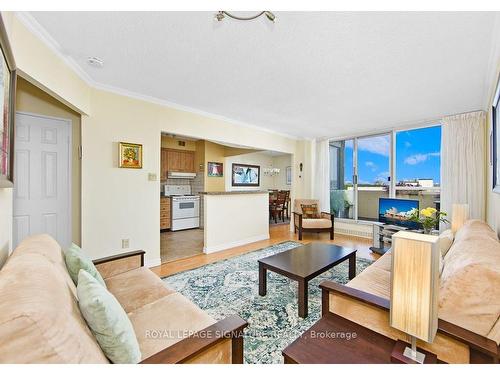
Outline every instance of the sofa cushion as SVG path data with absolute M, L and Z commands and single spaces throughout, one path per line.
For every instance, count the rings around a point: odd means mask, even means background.
M 316 204 L 311 204 L 307 205 L 303 204 L 301 206 L 301 210 L 303 215 L 303 219 L 316 219 L 320 217 L 318 210 L 318 205 Z
M 167 288 L 158 276 L 146 267 L 140 267 L 105 279 L 108 290 L 115 296 L 127 313 L 131 312 L 143 306 L 175 292 Z
M 73 244 L 65 252 L 65 259 L 67 270 L 73 281 L 77 286 L 79 272 L 82 268 L 84 270 L 94 277 L 101 285 L 105 287 L 106 285 L 103 279 L 96 268 L 91 259 L 86 256 L 79 247 Z
M 383 298 L 390 299 L 390 292 L 391 272 L 382 268 L 375 266 L 373 263 L 357 276 L 346 284 L 348 286 Z
M 458 271 L 472 264 L 481 265 L 496 272 L 500 273 L 500 242 L 488 235 L 488 231 L 483 231 L 484 235 L 477 233 L 472 234 L 468 233 L 460 237 L 455 236 L 455 242 L 446 255 L 444 259 L 444 267 L 441 277 L 443 282 L 447 280 L 451 277 Z
M 389 272 L 391 271 L 392 261 L 392 254 L 390 250 L 383 255 L 375 262 L 371 265 L 374 267 L 380 268 L 384 270 Z
M 173 293 L 157 300 L 133 311 L 128 314 L 134 328 L 141 352 L 143 360 L 185 338 L 191 334 L 217 322 L 186 298 L 178 293 Z
M 25 248 L 48 241 L 39 238 L 27 238 L 14 252 L 15 256 L 11 256 L 0 272 L 0 363 L 109 363 L 81 315 L 75 296 L 72 291 L 73 284 L 66 271 L 49 260 L 49 256 L 37 254 L 33 252 L 23 255 L 19 254 Z M 55 246 L 51 246 L 52 240 L 48 242 L 47 251 L 61 252 Z
M 455 234 L 455 242 L 464 240 L 469 239 L 482 239 L 487 238 L 498 241 L 498 237 L 495 231 L 492 230 L 486 222 L 479 220 L 476 219 L 472 220 L 468 220 Z
M 461 269 L 457 270 L 446 282 L 442 284 L 439 293 L 439 317 L 445 320 L 484 336 L 490 336 L 490 332 L 498 345 L 500 342 L 500 337 L 494 333 L 494 327 L 498 322 L 500 315 L 500 273 L 494 271 L 479 264 L 471 264 Z
M 307 205 L 316 204 L 318 208 L 319 206 L 319 200 L 315 199 L 295 199 L 294 202 L 293 211 L 297 213 L 302 214 L 302 210 L 301 206 L 303 205 Z
M 41 256 L 56 267 L 56 268 L 65 280 L 66 285 L 76 299 L 76 287 L 67 270 L 62 250 L 58 243 L 51 236 L 44 234 L 31 236 L 22 241 L 9 257 L 7 261 L 13 261 L 19 257 L 26 257 L 28 258 L 35 254 Z
M 83 269 L 79 271 L 77 290 L 80 310 L 92 331 L 105 355 L 114 363 L 129 364 L 139 363 L 141 357 L 139 347 L 131 322 L 122 307 L 113 295 L 91 275 Z
M 439 236 L 439 246 L 442 258 L 443 257 L 444 257 L 452 246 L 454 239 L 454 235 L 450 228 L 447 230 L 443 231 Z
M 324 228 L 331 228 L 332 224 L 331 220 L 327 219 L 303 219 L 302 222 L 302 227 L 305 228 L 309 229 Z

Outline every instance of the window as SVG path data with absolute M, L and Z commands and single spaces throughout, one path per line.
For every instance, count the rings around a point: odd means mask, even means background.
M 391 138 L 390 134 L 381 135 L 359 138 L 357 144 L 357 164 L 358 178 L 357 193 L 358 201 L 357 218 L 360 220 L 378 220 L 378 208 L 379 198 L 384 197 L 389 197 L 390 193 L 390 166 Z
M 353 167 L 354 141 L 350 139 L 337 142 L 330 142 L 330 200 L 331 212 L 334 212 L 336 217 L 350 219 L 354 219 L 354 191 L 352 178 L 354 174 Z
M 440 160 L 441 126 L 436 126 L 407 130 L 330 142 L 330 204 L 332 212 L 339 218 L 374 221 L 378 221 L 379 197 L 393 197 L 419 200 L 420 207 L 435 207 L 439 209 L 440 187 Z
M 441 126 L 435 126 L 432 127 L 396 132 L 396 179 L 395 194 L 397 198 L 418 200 L 420 208 L 433 207 L 439 209 L 440 203 L 440 172 L 441 160 L 440 156 L 441 134 Z

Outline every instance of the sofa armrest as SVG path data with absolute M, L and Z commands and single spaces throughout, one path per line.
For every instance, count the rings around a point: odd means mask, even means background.
M 359 301 L 388 311 L 390 307 L 390 301 L 384 298 L 356 289 L 340 284 L 330 281 L 326 280 L 319 285 L 322 290 L 322 315 L 329 311 L 329 296 L 330 292 L 344 295 Z
M 141 250 L 137 250 L 135 251 L 127 252 L 94 260 L 93 262 L 100 274 L 105 279 L 118 274 L 129 271 L 133 269 L 139 268 L 144 266 L 144 257 L 145 251 Z
M 471 355 L 471 363 L 475 355 L 478 363 L 489 362 L 498 363 L 500 356 L 499 346 L 492 340 L 449 322 L 438 318 L 438 332 L 444 335 L 448 336 L 469 346 Z M 324 281 L 319 285 L 322 290 L 322 315 L 329 313 L 329 295 L 330 293 L 343 295 L 358 301 L 362 302 L 389 312 L 390 308 L 390 301 L 384 298 L 356 289 L 330 281 Z
M 324 218 L 330 219 L 332 222 L 333 224 L 334 220 L 334 213 L 325 212 L 321 212 L 321 216 Z
M 231 340 L 231 364 L 243 364 L 243 329 L 249 324 L 237 315 L 232 315 L 204 329 L 197 332 L 167 348 L 143 360 L 140 364 L 165 364 L 184 363 L 210 349 L 225 340 Z

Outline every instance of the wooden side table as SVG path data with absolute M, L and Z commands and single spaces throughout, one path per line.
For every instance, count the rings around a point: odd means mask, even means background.
M 332 313 L 328 312 L 308 330 L 282 351 L 285 364 L 381 364 L 398 363 L 392 357 L 396 344 L 394 340 Z M 428 355 L 424 363 L 436 363 L 436 355 Z

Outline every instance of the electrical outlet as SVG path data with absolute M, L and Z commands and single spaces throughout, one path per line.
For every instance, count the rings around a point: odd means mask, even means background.
M 154 173 L 148 173 L 148 180 L 151 181 L 156 181 L 157 179 L 157 175 Z
M 122 249 L 125 249 L 129 248 L 129 239 L 122 239 Z

